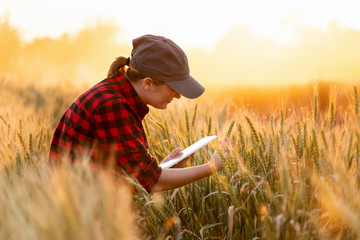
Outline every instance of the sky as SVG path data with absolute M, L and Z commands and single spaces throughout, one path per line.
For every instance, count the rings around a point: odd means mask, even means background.
M 128 42 L 132 39 L 142 34 L 149 33 L 167 36 L 172 39 L 184 48 L 200 47 L 211 50 L 233 27 L 241 24 L 249 27 L 254 34 L 270 37 L 281 43 L 287 44 L 297 40 L 293 29 L 295 25 L 312 26 L 324 29 L 331 20 L 336 20 L 343 25 L 360 30 L 360 15 L 358 11 L 358 0 L 303 0 L 299 1 L 285 0 L 245 0 L 223 0 L 219 1 L 207 0 L 183 0 L 179 1 L 159 0 L 104 0 L 100 1 L 88 0 L 0 0 L 0 15 L 7 15 L 11 24 L 19 28 L 25 39 L 29 41 L 37 37 L 51 36 L 58 37 L 64 32 L 73 33 L 86 26 L 101 21 L 113 22 L 120 26 L 118 37 L 119 42 Z
M 0 0 L 0 53 L 0 74 L 16 74 L 20 72 L 22 76 L 54 82 L 74 79 L 94 83 L 104 77 L 110 63 L 119 55 L 129 56 L 131 48 L 131 40 L 143 34 L 163 35 L 173 40 L 186 51 L 189 59 L 191 74 L 206 86 L 258 86 L 265 87 L 291 85 L 302 85 L 317 79 L 328 81 L 343 81 L 360 84 L 360 19 L 358 0 L 246 0 L 183 0 L 179 1 L 161 0 L 104 0 L 100 1 L 88 0 Z M 1 27 L 2 23 L 12 25 L 21 36 L 21 41 L 15 42 L 6 27 Z

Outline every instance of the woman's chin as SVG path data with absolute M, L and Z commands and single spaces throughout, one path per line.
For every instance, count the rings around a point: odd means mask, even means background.
M 152 105 L 154 108 L 159 109 L 166 109 L 168 104 L 169 103 L 165 103 L 163 104 L 159 105 L 161 104 L 157 105 Z
M 160 109 L 166 109 L 168 104 L 164 104 Z

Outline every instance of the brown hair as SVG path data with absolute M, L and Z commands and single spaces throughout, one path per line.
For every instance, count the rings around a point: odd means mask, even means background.
M 131 66 L 130 62 L 130 58 L 126 58 L 126 57 L 121 56 L 116 58 L 114 62 L 111 64 L 106 77 L 111 78 L 116 77 L 120 75 L 125 75 L 129 81 L 135 82 L 140 79 L 142 79 L 148 77 L 141 73 Z M 164 82 L 152 79 L 155 85 L 160 85 L 164 84 Z
M 112 78 L 126 73 L 126 67 L 129 63 L 129 58 L 128 58 L 121 56 L 119 58 L 118 56 L 112 64 L 111 64 L 109 69 L 107 75 L 108 78 Z

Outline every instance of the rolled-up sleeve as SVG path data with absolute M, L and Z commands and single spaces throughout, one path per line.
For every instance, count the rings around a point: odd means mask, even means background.
M 159 166 L 156 158 L 152 157 L 148 151 L 148 146 L 141 120 L 136 112 L 126 101 L 119 99 L 112 99 L 99 104 L 94 111 L 93 116 L 93 126 L 95 137 L 99 140 L 102 150 L 107 152 L 111 159 L 115 160 L 117 165 L 127 173 L 137 179 L 140 184 L 149 192 L 158 181 L 162 170 Z

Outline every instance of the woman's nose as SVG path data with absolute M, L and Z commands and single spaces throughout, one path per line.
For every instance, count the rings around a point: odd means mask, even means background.
M 175 93 L 175 98 L 180 99 L 181 96 L 178 92 L 174 91 Z

